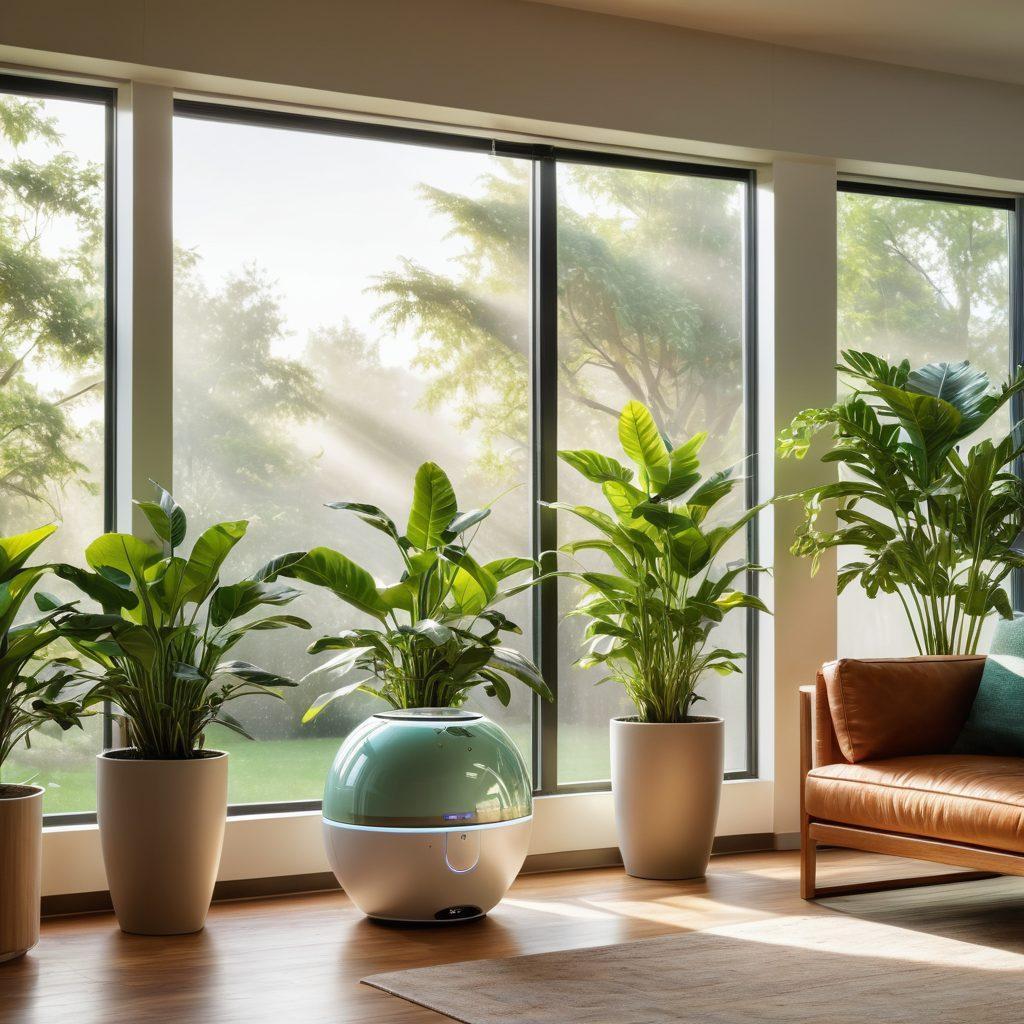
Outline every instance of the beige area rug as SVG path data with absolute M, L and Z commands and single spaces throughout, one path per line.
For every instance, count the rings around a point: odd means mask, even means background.
M 1010 1024 L 1024 1019 L 1024 954 L 838 914 L 776 918 L 611 946 L 571 950 L 497 960 L 481 960 L 374 975 L 363 982 L 468 1024 L 741 1024 L 764 1022 L 803 1024 Z

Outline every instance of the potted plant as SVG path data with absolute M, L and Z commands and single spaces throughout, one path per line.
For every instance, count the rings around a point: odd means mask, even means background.
M 480 564 L 469 551 L 490 507 L 461 512 L 450 480 L 439 466 L 427 461 L 416 472 L 412 503 L 404 532 L 376 505 L 347 501 L 334 502 L 328 507 L 351 512 L 391 539 L 402 571 L 394 583 L 379 585 L 367 571 L 334 549 L 319 547 L 282 565 L 278 573 L 323 587 L 373 623 L 319 638 L 308 650 L 338 652 L 310 675 L 326 674 L 341 684 L 317 697 L 303 718 L 309 722 L 335 701 L 359 690 L 379 698 L 391 708 L 371 716 L 342 742 L 325 786 L 323 830 L 328 859 L 341 885 L 366 914 L 394 920 L 468 920 L 484 914 L 499 900 L 525 860 L 532 828 L 532 776 L 516 745 L 499 726 L 477 713 L 459 709 L 477 686 L 507 707 L 513 683 L 521 682 L 545 699 L 553 698 L 533 661 L 501 643 L 502 634 L 522 632 L 494 604 L 534 584 L 534 560 L 509 556 Z M 502 590 L 503 581 L 529 571 L 530 579 Z
M 39 941 L 42 808 L 43 787 L 4 782 L 4 765 L 19 744 L 30 745 L 31 733 L 46 722 L 54 722 L 65 730 L 80 724 L 78 705 L 60 693 L 75 674 L 75 667 L 46 659 L 47 650 L 62 637 L 61 623 L 74 616 L 74 607 L 38 592 L 34 597 L 41 616 L 18 623 L 24 603 L 49 566 L 25 566 L 29 557 L 57 528 L 51 525 L 20 535 L 0 539 L 0 963 L 19 957 Z
M 993 417 L 1024 389 L 1024 367 L 997 390 L 984 372 L 967 363 L 932 363 L 912 371 L 907 360 L 895 366 L 867 352 L 845 351 L 837 368 L 853 385 L 850 394 L 829 408 L 804 410 L 779 437 L 781 456 L 804 458 L 816 433 L 830 433 L 833 444 L 823 459 L 841 466 L 840 480 L 803 491 L 805 516 L 791 550 L 810 557 L 815 572 L 823 552 L 849 544 L 860 556 L 841 567 L 838 576 L 839 593 L 856 580 L 872 599 L 880 592 L 897 596 L 909 621 L 919 654 L 975 653 L 986 617 L 994 611 L 1006 619 L 1013 615 L 1005 583 L 1012 570 L 1024 567 L 1024 485 L 1015 468 L 1024 450 L 1021 423 L 961 450 L 966 439 L 983 431 L 991 435 Z M 825 506 L 835 507 L 838 528 L 825 533 L 818 528 L 818 515 Z
M 649 878 L 686 878 L 704 875 L 712 847 L 724 767 L 723 721 L 694 714 L 699 685 L 710 671 L 723 675 L 739 672 L 743 653 L 713 645 L 714 628 L 736 608 L 766 610 L 760 599 L 740 588 L 751 573 L 762 569 L 742 558 L 719 570 L 716 559 L 728 541 L 746 526 L 763 506 L 752 507 L 737 518 L 709 525 L 710 514 L 731 492 L 737 480 L 730 468 L 701 477 L 698 453 L 707 436 L 699 433 L 675 448 L 662 436 L 648 408 L 633 400 L 625 405 L 619 420 L 619 440 L 635 471 L 611 457 L 589 450 L 559 451 L 560 458 L 602 489 L 611 513 L 586 506 L 553 503 L 553 507 L 577 516 L 597 532 L 592 537 L 563 545 L 559 550 L 570 557 L 594 551 L 609 563 L 603 571 L 575 570 L 558 573 L 582 583 L 583 594 L 571 614 L 586 618 L 587 651 L 576 664 L 604 671 L 605 678 L 621 684 L 636 708 L 636 715 L 611 720 L 611 773 L 618 833 L 625 869 L 632 875 Z
M 493 605 L 535 584 L 535 578 L 501 591 L 503 580 L 537 568 L 533 559 L 509 556 L 479 564 L 469 550 L 480 524 L 490 515 L 490 507 L 460 512 L 450 479 L 438 465 L 427 461 L 416 472 L 413 499 L 405 532 L 400 533 L 394 521 L 376 505 L 347 501 L 331 502 L 330 508 L 353 512 L 364 522 L 391 538 L 403 569 L 398 581 L 379 587 L 369 572 L 336 550 L 320 546 L 282 565 L 276 573 L 325 588 L 351 607 L 377 621 L 371 626 L 347 629 L 335 635 L 322 637 L 309 647 L 310 654 L 330 650 L 341 652 L 314 671 L 346 682 L 318 697 L 303 717 L 307 723 L 336 700 L 356 691 L 375 695 L 396 709 L 461 707 L 475 686 L 508 706 L 511 682 L 522 682 L 546 700 L 553 699 L 535 664 L 519 652 L 500 644 L 501 633 L 521 634 L 521 629 Z
M 98 669 L 97 678 L 81 698 L 85 709 L 110 702 L 122 731 L 123 746 L 97 756 L 97 810 L 104 860 L 114 908 L 123 931 L 145 934 L 174 934 L 198 931 L 204 925 L 217 873 L 226 819 L 228 754 L 205 748 L 205 731 L 214 722 L 249 737 L 225 705 L 250 694 L 280 698 L 279 688 L 295 685 L 291 680 L 226 656 L 250 631 L 310 626 L 304 619 L 284 614 L 246 617 L 264 606 L 284 606 L 300 594 L 294 587 L 267 581 L 287 555 L 252 576 L 229 585 L 220 584 L 221 566 L 247 530 L 247 521 L 217 523 L 201 533 L 187 558 L 174 553 L 186 536 L 186 514 L 167 491 L 158 487 L 158 501 L 138 503 L 166 551 L 129 534 L 107 533 L 91 543 L 84 554 L 92 572 L 79 570 L 72 581 L 103 606 L 103 614 L 73 616 L 67 624 L 71 630 L 95 630 L 95 639 L 70 638 L 73 646 Z

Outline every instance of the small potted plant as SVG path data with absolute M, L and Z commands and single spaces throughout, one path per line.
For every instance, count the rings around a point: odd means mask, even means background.
M 186 514 L 167 491 L 158 487 L 158 501 L 138 503 L 166 551 L 128 534 L 106 534 L 91 543 L 84 554 L 92 572 L 78 571 L 72 581 L 103 606 L 103 614 L 73 616 L 68 629 L 97 631 L 95 639 L 70 638 L 73 646 L 98 668 L 98 678 L 81 699 L 85 709 L 110 702 L 120 726 L 124 746 L 99 754 L 97 766 L 97 807 L 103 854 L 113 904 L 122 930 L 144 934 L 190 933 L 203 928 L 216 878 L 226 819 L 228 754 L 205 748 L 205 730 L 215 723 L 249 737 L 225 705 L 250 694 L 280 698 L 279 688 L 295 685 L 291 680 L 226 656 L 250 631 L 310 626 L 304 619 L 284 614 L 247 617 L 262 606 L 284 606 L 300 594 L 294 587 L 267 581 L 288 555 L 248 578 L 227 586 L 219 583 L 222 564 L 247 531 L 247 521 L 220 522 L 201 533 L 187 558 L 175 554 L 186 535 Z
M 738 608 L 766 610 L 759 598 L 736 587 L 761 568 L 743 559 L 718 569 L 715 562 L 723 548 L 764 506 L 753 507 L 731 521 L 709 523 L 710 514 L 730 493 L 737 480 L 729 468 L 702 478 L 697 455 L 707 435 L 698 434 L 674 448 L 664 439 L 647 407 L 633 400 L 624 407 L 619 422 L 619 439 L 636 471 L 612 458 L 591 450 L 559 451 L 559 456 L 590 481 L 600 484 L 611 514 L 590 507 L 552 503 L 596 529 L 596 536 L 564 545 L 560 551 L 573 558 L 581 552 L 596 552 L 609 562 L 603 571 L 574 570 L 559 574 L 576 579 L 585 589 L 572 614 L 585 618 L 588 649 L 577 665 L 598 669 L 623 686 L 637 710 L 634 716 L 611 720 L 612 785 L 621 852 L 628 874 L 649 878 L 686 878 L 704 875 L 712 847 L 724 767 L 723 721 L 693 714 L 699 686 L 709 672 L 725 675 L 739 672 L 743 653 L 714 645 L 712 634 L 725 615 Z
M 510 683 L 522 682 L 548 701 L 553 698 L 536 665 L 522 654 L 501 644 L 501 633 L 520 634 L 522 630 L 493 605 L 535 584 L 534 578 L 502 590 L 502 581 L 537 568 L 533 559 L 509 556 L 479 564 L 469 551 L 477 527 L 490 515 L 490 507 L 460 512 L 450 480 L 439 466 L 427 461 L 416 472 L 413 500 L 405 533 L 378 506 L 348 501 L 331 502 L 330 508 L 349 511 L 391 538 L 403 569 L 398 581 L 379 587 L 369 572 L 336 550 L 320 546 L 282 565 L 277 572 L 327 589 L 351 607 L 378 621 L 374 626 L 349 629 L 317 640 L 308 650 L 313 654 L 332 649 L 341 652 L 313 672 L 328 674 L 338 681 L 357 676 L 317 698 L 303 717 L 307 723 L 335 700 L 357 691 L 375 695 L 396 709 L 461 707 L 475 686 L 507 707 L 511 696 Z
M 46 658 L 50 647 L 62 638 L 61 624 L 75 615 L 74 607 L 37 592 L 34 597 L 41 616 L 18 622 L 25 602 L 49 566 L 25 566 L 29 557 L 57 528 L 50 525 L 19 535 L 0 539 L 0 962 L 16 959 L 37 943 L 39 935 L 42 808 L 43 787 L 4 782 L 4 765 L 19 744 L 29 745 L 31 733 L 46 722 L 54 722 L 64 730 L 80 724 L 78 705 L 61 694 L 65 686 L 77 673 L 72 664 Z

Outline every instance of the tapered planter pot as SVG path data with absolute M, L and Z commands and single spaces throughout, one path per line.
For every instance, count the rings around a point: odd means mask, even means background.
M 0 784 L 0 963 L 19 958 L 38 943 L 40 926 L 41 849 L 43 789 L 37 786 Z
M 228 754 L 210 750 L 202 757 L 186 760 L 141 760 L 128 750 L 115 750 L 99 755 L 97 762 L 97 811 L 105 869 L 114 909 L 122 931 L 139 934 L 158 935 L 191 933 L 202 929 L 209 909 L 221 855 L 226 818 Z
M 667 724 L 638 722 L 634 719 L 611 720 L 611 774 L 618 836 L 625 869 L 632 876 L 655 879 L 684 879 L 704 876 L 710 857 L 717 819 L 724 765 L 724 722 L 717 718 L 695 718 L 688 722 Z

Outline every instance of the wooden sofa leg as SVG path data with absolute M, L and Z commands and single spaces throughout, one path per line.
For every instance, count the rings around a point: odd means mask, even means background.
M 809 834 L 807 817 L 804 815 L 801 830 L 800 885 L 800 895 L 803 900 L 814 900 L 817 894 L 816 877 L 816 863 L 817 843 Z

